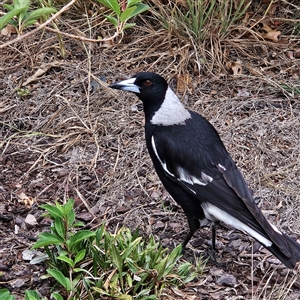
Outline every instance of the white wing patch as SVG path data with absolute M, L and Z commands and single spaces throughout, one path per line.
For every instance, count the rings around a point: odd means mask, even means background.
M 157 125 L 169 126 L 172 125 L 184 125 L 186 120 L 191 118 L 191 116 L 189 112 L 183 105 L 178 98 L 174 92 L 168 87 L 167 91 L 166 92 L 165 98 L 161 106 L 155 113 L 151 120 L 151 123 Z
M 201 205 L 204 211 L 205 217 L 210 220 L 215 221 L 215 220 L 219 220 L 237 229 L 248 233 L 248 234 L 256 239 L 264 245 L 268 247 L 272 246 L 272 242 L 263 236 L 247 225 L 243 223 L 234 217 L 223 211 L 214 205 L 208 202 L 203 202 Z
M 154 152 L 159 161 L 166 173 L 168 173 L 170 176 L 175 177 L 174 174 L 173 174 L 169 171 L 167 167 L 166 162 L 163 162 L 159 156 L 157 151 L 154 139 L 154 136 L 152 136 L 151 139 L 151 144 Z
M 189 174 L 186 170 L 180 167 L 178 167 L 179 178 L 177 178 L 181 181 L 192 185 L 197 184 L 202 186 L 206 186 L 209 183 L 213 181 L 213 178 L 203 172 L 201 172 L 201 178 L 198 178 Z M 167 174 L 168 174 L 172 177 L 177 177 L 169 171 L 167 167 L 166 162 L 162 161 L 158 154 L 155 143 L 154 136 L 152 136 L 151 139 L 151 144 L 154 152 L 161 165 Z M 196 192 L 194 191 L 189 188 L 194 194 Z
M 205 186 L 209 183 L 213 181 L 213 178 L 203 172 L 201 172 L 201 178 L 196 178 L 198 177 L 193 176 L 186 172 L 186 170 L 180 167 L 178 167 L 179 179 L 182 181 L 193 185 L 196 184 L 203 186 Z
M 226 169 L 223 165 L 219 164 L 217 165 L 219 169 L 223 170 L 225 173 Z

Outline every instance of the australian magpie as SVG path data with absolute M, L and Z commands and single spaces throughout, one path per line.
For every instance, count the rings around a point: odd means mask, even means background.
M 184 248 L 200 225 L 200 220 L 206 218 L 213 222 L 221 221 L 237 229 L 247 233 L 261 243 L 289 268 L 293 268 L 300 259 L 300 245 L 268 222 L 256 204 L 244 179 L 233 160 L 227 151 L 214 127 L 203 117 L 196 112 L 186 109 L 164 79 L 158 74 L 147 72 L 142 72 L 129 79 L 118 82 L 110 85 L 111 88 L 134 92 L 143 103 L 145 118 L 145 134 L 147 147 L 157 173 L 164 186 L 174 199 L 183 209 L 188 221 L 190 231 L 183 243 Z M 213 225 L 212 244 L 214 251 L 215 245 L 215 234 Z

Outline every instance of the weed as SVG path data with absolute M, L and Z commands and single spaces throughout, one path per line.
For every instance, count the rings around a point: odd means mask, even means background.
M 31 4 L 31 0 L 14 0 L 12 4 L 3 4 L 3 7 L 9 11 L 4 16 L 0 18 L 0 31 L 4 27 L 9 24 L 13 25 L 16 29 L 19 35 L 22 34 L 23 30 L 29 26 L 35 24 L 40 18 L 45 17 L 52 13 L 56 13 L 56 9 L 52 7 L 46 7 L 40 8 L 30 11 L 29 10 Z
M 127 23 L 131 18 L 148 10 L 149 6 L 145 4 L 141 3 L 141 0 L 124 0 L 120 1 L 116 0 L 96 0 L 101 4 L 106 7 L 112 10 L 112 14 L 105 16 L 109 22 L 113 24 L 116 28 L 118 32 L 122 32 L 125 29 L 135 26 L 135 23 Z
M 198 265 L 197 272 L 189 262 L 179 263 L 181 255 L 181 244 L 170 252 L 155 242 L 154 237 L 150 236 L 148 241 L 143 240 L 137 232 L 133 233 L 127 228 L 122 228 L 114 234 L 107 232 L 104 224 L 96 231 L 77 229 L 84 224 L 75 221 L 75 214 L 73 209 L 74 201 L 70 200 L 64 205 L 56 204 L 55 206 L 47 204 L 41 206 L 48 212 L 47 216 L 53 220 L 50 231 L 40 234 L 37 242 L 33 245 L 33 249 L 44 248 L 47 254 L 48 274 L 42 278 L 54 278 L 57 283 L 64 288 L 64 294 L 68 294 L 68 299 L 77 299 L 87 296 L 91 299 L 97 299 L 101 296 L 115 297 L 119 299 L 155 299 L 165 288 L 182 285 L 193 280 L 200 271 Z M 35 260 L 41 262 L 40 257 Z

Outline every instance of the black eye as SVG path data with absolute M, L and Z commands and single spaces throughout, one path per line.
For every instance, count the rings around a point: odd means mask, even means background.
M 143 85 L 147 87 L 149 87 L 153 85 L 153 84 L 152 80 L 148 79 L 146 79 L 145 81 L 144 79 Z

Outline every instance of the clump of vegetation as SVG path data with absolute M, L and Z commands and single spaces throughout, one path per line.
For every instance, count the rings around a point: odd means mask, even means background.
M 35 24 L 39 19 L 43 17 L 48 18 L 49 15 L 56 12 L 56 9 L 53 7 L 44 7 L 30 10 L 32 4 L 30 0 L 14 0 L 12 4 L 3 4 L 3 6 L 8 12 L 4 16 L 0 18 L 0 30 L 9 24 L 15 27 L 18 34 L 22 34 L 23 30 L 29 26 Z
M 179 286 L 191 281 L 201 272 L 203 266 L 199 265 L 196 269 L 188 262 L 180 263 L 181 251 L 181 244 L 170 252 L 157 243 L 151 235 L 146 242 L 137 233 L 132 233 L 128 228 L 122 228 L 114 234 L 108 232 L 105 228 L 105 224 L 95 231 L 82 229 L 78 230 L 83 224 L 75 221 L 75 214 L 73 209 L 74 201 L 70 199 L 65 205 L 53 205 L 46 204 L 41 206 L 47 211 L 46 216 L 53 220 L 50 231 L 40 234 L 37 242 L 33 245 L 33 249 L 43 248 L 47 254 L 44 258 L 49 266 L 47 274 L 41 278 L 52 278 L 57 282 L 56 289 L 60 292 L 53 292 L 52 297 L 58 300 L 63 299 L 62 294 L 69 299 L 99 299 L 99 297 L 114 297 L 120 299 L 157 299 L 164 288 Z M 38 257 L 31 263 L 40 262 L 42 258 Z
M 148 5 L 141 3 L 141 0 L 130 0 L 126 1 L 110 0 L 96 0 L 101 4 L 109 9 L 113 12 L 110 14 L 105 16 L 110 23 L 115 26 L 118 32 L 122 32 L 124 30 L 133 27 L 137 24 L 133 23 L 128 23 L 129 19 L 146 11 L 150 8 Z

